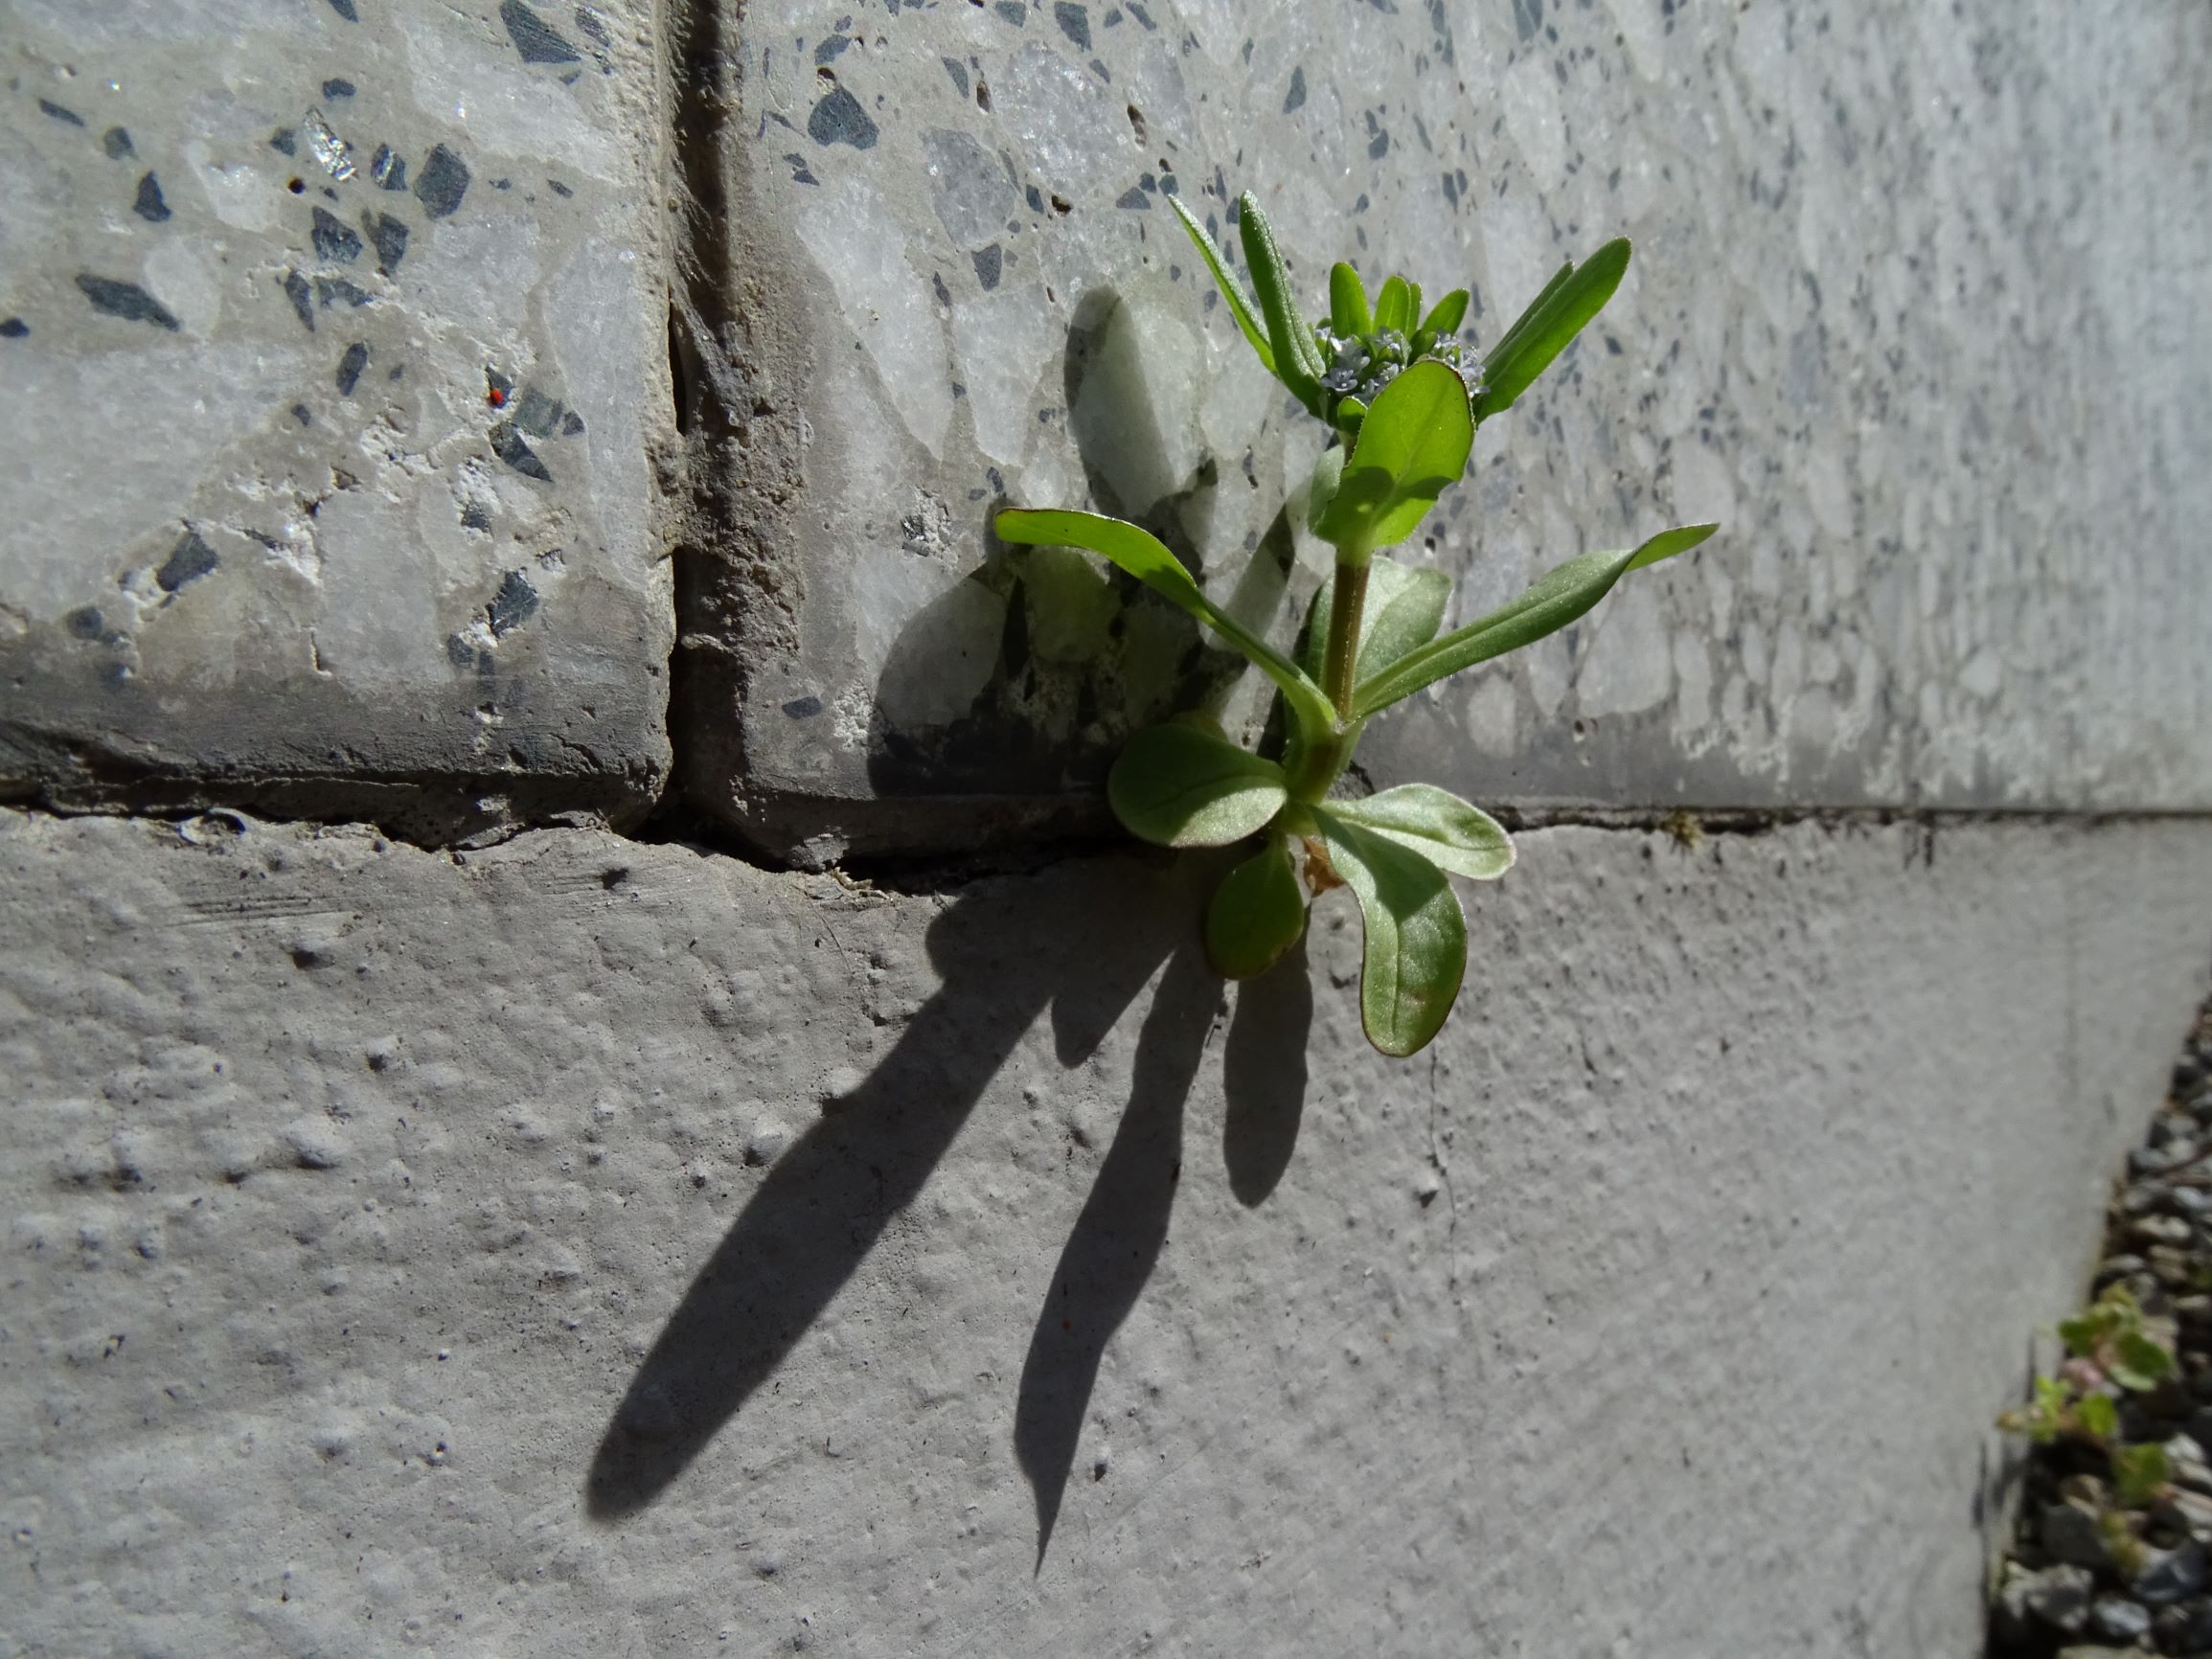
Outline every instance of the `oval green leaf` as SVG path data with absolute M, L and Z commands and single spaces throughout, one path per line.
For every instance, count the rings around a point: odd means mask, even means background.
M 1422 321 L 1421 330 L 1438 337 L 1448 338 L 1458 332 L 1470 304 L 1470 289 L 1453 289 L 1442 298 Z
M 1221 882 L 1209 904 L 1205 923 L 1205 941 L 1209 962 L 1223 978 L 1238 980 L 1254 977 L 1270 967 L 1296 943 L 1306 925 L 1307 899 L 1292 864 L 1286 836 L 1275 832 L 1258 854 L 1235 867 Z
M 1464 916 L 1447 876 L 1433 864 L 1392 840 L 1346 819 L 1334 808 L 1313 807 L 1310 811 L 1334 871 L 1353 891 L 1360 906 L 1365 932 L 1361 986 L 1362 1025 L 1372 1044 L 1381 1053 L 1399 1057 L 1412 1055 L 1429 1043 L 1448 1017 L 1465 974 L 1467 943 Z
M 1477 880 L 1496 879 L 1510 869 L 1516 855 L 1509 834 L 1492 816 L 1439 786 L 1413 783 L 1384 790 L 1362 800 L 1332 803 L 1330 811 L 1412 851 L 1446 872 Z
M 1259 830 L 1271 821 L 1288 797 L 1283 768 L 1244 750 L 1200 725 L 1177 721 L 1142 730 L 1125 747 L 1108 774 L 1107 796 L 1117 818 L 1137 837 L 1161 845 L 1182 848 L 1228 845 Z
M 1474 429 L 1465 386 L 1455 370 L 1437 360 L 1425 360 L 1413 365 L 1386 385 L 1363 419 L 1339 489 L 1315 532 L 1337 547 L 1363 551 L 1394 544 L 1411 534 L 1440 494 L 1465 472 Z
M 1385 280 L 1374 307 L 1374 327 L 1377 331 L 1393 330 L 1402 333 L 1410 332 L 1414 323 L 1413 305 L 1408 284 L 1403 277 L 1393 275 Z

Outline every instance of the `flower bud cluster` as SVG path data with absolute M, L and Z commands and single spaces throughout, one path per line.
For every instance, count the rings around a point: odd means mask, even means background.
M 1327 418 L 1333 425 L 1347 425 L 1339 414 L 1347 400 L 1357 399 L 1359 416 L 1408 365 L 1427 358 L 1442 361 L 1456 370 L 1472 399 L 1484 387 L 1481 360 L 1455 336 L 1440 336 L 1428 330 L 1416 330 L 1410 336 L 1395 329 L 1378 330 L 1367 333 L 1339 335 L 1325 322 L 1311 326 L 1315 340 L 1328 366 L 1319 380 L 1327 398 Z

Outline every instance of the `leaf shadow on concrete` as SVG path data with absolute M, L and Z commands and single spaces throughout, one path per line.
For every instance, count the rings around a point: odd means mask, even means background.
M 1015 1455 L 1037 1496 L 1041 1564 L 1103 1353 L 1158 1262 L 1180 1166 L 1183 1107 L 1220 1008 L 1220 986 L 1198 951 L 1196 924 L 1202 889 L 1190 860 L 1156 866 L 1131 860 L 974 884 L 931 923 L 925 945 L 942 982 L 866 1080 L 838 1100 L 775 1161 L 659 1334 L 604 1430 L 584 1484 L 590 1516 L 609 1522 L 650 1507 L 776 1372 L 865 1260 L 893 1219 L 913 1202 L 1026 1031 L 1049 1012 L 1058 1061 L 1073 1068 L 1096 1052 L 1156 971 L 1160 982 L 1134 1045 L 1130 1100 L 1059 1264 L 1026 1360 L 1015 1410 Z M 1232 1167 L 1278 1165 L 1283 1102 L 1275 1102 L 1273 1149 L 1232 1153 Z M 1273 1039 L 1304 1049 L 1304 1026 L 1275 1032 Z

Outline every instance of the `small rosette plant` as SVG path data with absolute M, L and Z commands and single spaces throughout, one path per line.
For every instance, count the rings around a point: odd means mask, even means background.
M 1274 681 L 1286 715 L 1281 761 L 1243 749 L 1204 717 L 1190 715 L 1136 734 L 1110 769 L 1107 797 L 1121 823 L 1141 839 L 1174 848 L 1221 847 L 1258 837 L 1258 850 L 1228 872 L 1210 903 L 1203 931 L 1211 962 L 1227 978 L 1251 978 L 1276 964 L 1303 935 L 1311 897 L 1341 884 L 1352 889 L 1364 920 L 1361 1017 L 1371 1042 L 1388 1056 L 1410 1056 L 1430 1042 L 1451 1010 L 1467 967 L 1466 920 L 1448 876 L 1495 879 L 1514 862 L 1506 830 L 1479 808 L 1430 784 L 1402 784 L 1358 800 L 1332 796 L 1369 718 L 1439 680 L 1559 631 L 1590 610 L 1624 575 L 1699 545 L 1717 526 L 1674 528 L 1630 550 L 1586 553 L 1557 567 L 1498 611 L 1439 636 L 1451 587 L 1443 573 L 1396 562 L 1380 552 L 1410 538 L 1444 491 L 1466 473 L 1478 423 L 1508 409 L 1614 293 L 1630 260 L 1630 243 L 1614 239 L 1580 265 L 1565 264 L 1522 315 L 1480 358 L 1458 340 L 1471 295 L 1457 288 L 1424 312 L 1420 286 L 1392 275 L 1372 297 L 1352 264 L 1333 266 L 1328 321 L 1311 326 L 1300 313 L 1266 217 L 1248 192 L 1239 199 L 1238 228 L 1255 294 L 1246 291 L 1212 237 L 1178 198 L 1170 198 L 1261 364 L 1334 433 L 1310 484 L 1309 529 L 1335 551 L 1333 581 L 1316 597 L 1297 648 L 1288 656 L 1213 603 L 1165 544 L 1136 525 L 1088 511 L 1004 509 L 994 523 L 1006 542 L 1078 547 L 1105 557 L 1206 625 Z

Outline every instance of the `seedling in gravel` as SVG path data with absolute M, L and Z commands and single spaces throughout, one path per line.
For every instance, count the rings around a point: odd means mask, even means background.
M 1425 311 L 1421 286 L 1393 274 L 1373 293 L 1349 262 L 1331 268 L 1327 321 L 1305 321 L 1266 216 L 1248 192 L 1238 202 L 1237 226 L 1254 292 L 1247 292 L 1213 238 L 1177 197 L 1170 199 L 1258 359 L 1333 436 L 1311 479 L 1308 526 L 1335 552 L 1333 580 L 1315 599 L 1297 648 L 1288 656 L 1215 604 L 1165 545 L 1136 525 L 1088 511 L 1007 509 L 996 516 L 997 534 L 1011 543 L 1075 546 L 1102 556 L 1212 628 L 1274 681 L 1286 717 L 1281 761 L 1243 750 L 1211 721 L 1191 714 L 1135 735 L 1109 772 L 1108 799 L 1121 823 L 1141 839 L 1174 848 L 1222 847 L 1257 838 L 1257 851 L 1228 873 L 1210 903 L 1203 931 L 1212 965 L 1227 978 L 1246 979 L 1272 967 L 1302 937 L 1311 898 L 1338 884 L 1352 888 L 1365 925 L 1360 1011 L 1367 1036 L 1385 1055 L 1409 1056 L 1429 1043 L 1448 1016 L 1465 977 L 1468 934 L 1449 875 L 1494 880 L 1515 860 L 1507 831 L 1488 814 L 1433 784 L 1408 784 L 1357 800 L 1333 795 L 1368 719 L 1442 679 L 1553 634 L 1587 613 L 1623 576 L 1698 546 L 1717 525 L 1678 526 L 1628 550 L 1585 553 L 1560 565 L 1505 606 L 1439 638 L 1451 586 L 1443 573 L 1394 561 L 1380 551 L 1411 538 L 1440 496 L 1467 471 L 1477 426 L 1510 407 L 1610 299 L 1630 262 L 1630 242 L 1613 239 L 1580 264 L 1565 263 L 1514 325 L 1478 356 L 1458 339 L 1471 293 L 1455 288 Z
M 2070 1437 L 2104 1449 L 2109 1454 L 2115 1488 L 2123 1508 L 2139 1508 L 2151 1502 L 2170 1478 L 2169 1459 L 2160 1444 L 2119 1444 L 2118 1397 L 2124 1392 L 2150 1393 L 2177 1372 L 2172 1323 L 2145 1315 L 2135 1298 L 2123 1284 L 2112 1284 L 2088 1307 L 2058 1324 L 2055 1330 L 2067 1353 L 2054 1376 L 2036 1378 L 2033 1401 L 1999 1415 L 1998 1426 L 2041 1444 Z

